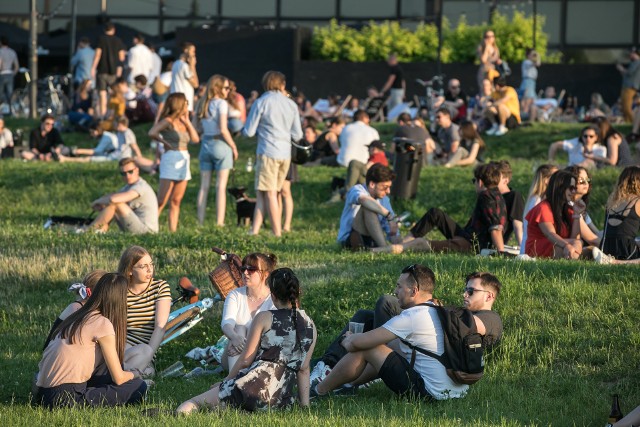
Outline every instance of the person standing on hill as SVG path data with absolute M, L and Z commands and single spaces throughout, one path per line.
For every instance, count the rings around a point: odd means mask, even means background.
M 389 99 L 387 103 L 387 110 L 390 111 L 395 107 L 403 102 L 405 96 L 406 84 L 402 67 L 399 65 L 397 55 L 396 53 L 391 53 L 388 58 L 387 63 L 389 66 L 389 74 L 388 78 L 380 92 L 382 94 L 389 92 Z
M 99 39 L 98 44 L 95 50 L 95 54 L 91 70 L 92 78 L 96 79 L 96 85 L 99 92 L 99 101 L 97 113 L 99 117 L 105 116 L 107 112 L 107 88 L 111 86 L 115 83 L 117 78 L 122 76 L 122 65 L 126 56 L 126 47 L 120 38 L 115 36 L 116 30 L 115 25 L 111 22 L 107 22 L 104 27 L 104 33 Z
M 133 42 L 134 46 L 128 51 L 127 58 L 127 65 L 128 71 L 127 82 L 132 88 L 135 84 L 134 79 L 140 75 L 144 75 L 148 82 L 152 82 L 150 79 L 153 71 L 154 59 L 152 52 L 144 43 L 144 36 L 137 34 L 133 38 Z
M 633 100 L 640 87 L 640 54 L 637 48 L 632 48 L 629 53 L 630 64 L 626 67 L 619 63 L 615 66 L 623 76 L 621 95 L 621 100 L 624 118 L 625 122 L 630 123 L 633 121 L 633 113 L 632 108 Z
M 170 93 L 183 92 L 187 100 L 189 112 L 194 112 L 194 98 L 195 90 L 199 85 L 199 81 L 196 66 L 197 61 L 196 56 L 196 48 L 193 43 L 187 42 L 182 44 L 182 53 L 179 59 L 173 63 L 172 70 L 172 79 L 170 87 Z
M 8 46 L 8 38 L 4 37 L 0 37 L 0 101 L 4 100 L 8 105 L 11 110 L 10 102 L 11 96 L 13 92 L 14 78 L 18 71 L 19 67 L 18 59 L 15 50 L 14 50 Z

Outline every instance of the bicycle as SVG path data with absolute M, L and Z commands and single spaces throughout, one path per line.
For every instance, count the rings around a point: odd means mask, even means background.
M 52 114 L 58 116 L 66 114 L 70 108 L 70 102 L 63 90 L 69 86 L 71 74 L 64 75 L 50 75 L 38 80 L 37 112 L 40 116 L 46 113 Z M 27 85 L 23 88 L 16 89 L 13 93 L 10 100 L 11 110 L 16 117 L 21 118 L 25 118 L 29 116 L 31 110 L 29 88 L 31 81 L 29 69 L 20 67 L 19 72 L 23 74 Z
M 424 98 L 420 99 L 419 112 L 424 117 L 429 119 L 430 124 L 435 123 L 435 109 L 434 105 L 437 97 L 444 95 L 444 74 L 443 74 L 433 76 L 430 80 L 425 81 L 421 79 L 416 79 L 416 82 L 425 88 L 426 93 Z

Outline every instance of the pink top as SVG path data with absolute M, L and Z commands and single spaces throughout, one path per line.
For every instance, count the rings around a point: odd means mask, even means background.
M 76 336 L 75 342 L 71 344 L 68 338 L 63 340 L 59 334 L 52 340 L 43 353 L 43 357 L 39 365 L 39 371 L 36 386 L 46 388 L 54 387 L 64 384 L 74 384 L 83 383 L 89 380 L 98 366 L 104 362 L 102 352 L 97 342 L 99 338 L 110 335 L 115 335 L 114 327 L 110 321 L 96 311 L 87 321 Z

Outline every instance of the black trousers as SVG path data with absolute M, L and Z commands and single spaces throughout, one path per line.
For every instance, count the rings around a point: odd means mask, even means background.
M 435 228 L 442 233 L 446 240 L 442 241 L 429 241 L 433 252 L 458 252 L 465 253 L 472 252 L 474 249 L 471 243 L 472 237 L 457 223 L 447 214 L 439 208 L 430 208 L 427 212 L 414 226 L 410 231 L 414 237 L 422 237 Z
M 379 327 L 386 323 L 391 318 L 399 314 L 402 310 L 399 305 L 397 297 L 389 295 L 383 295 L 378 299 L 374 310 L 359 310 L 351 317 L 350 322 L 364 323 L 364 332 L 370 331 Z M 342 339 L 344 335 L 348 330 L 348 322 L 345 327 L 329 346 L 323 355 L 321 359 L 325 364 L 333 368 L 341 358 L 348 353 L 341 344 Z
M 122 384 L 118 385 L 110 381 L 108 374 L 106 377 L 96 378 L 90 380 L 91 387 L 88 383 L 70 384 L 62 384 L 58 386 L 49 388 L 38 388 L 38 393 L 35 400 L 37 403 L 49 408 L 60 407 L 68 407 L 76 405 L 96 406 L 116 406 L 132 404 L 141 402 L 145 395 L 147 389 L 147 385 L 142 379 L 136 378 Z

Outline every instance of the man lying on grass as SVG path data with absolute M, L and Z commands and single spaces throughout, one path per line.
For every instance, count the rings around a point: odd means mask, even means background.
M 470 386 L 456 383 L 448 376 L 444 365 L 434 358 L 415 352 L 415 362 L 411 363 L 413 352 L 401 339 L 412 345 L 441 355 L 444 351 L 444 341 L 443 328 L 434 306 L 433 293 L 435 286 L 435 276 L 432 269 L 416 264 L 403 269 L 395 288 L 395 297 L 385 295 L 378 300 L 375 311 L 360 310 L 351 320 L 365 323 L 365 330 L 374 326 L 379 326 L 362 334 L 345 334 L 332 343 L 311 374 L 311 396 L 322 396 L 345 384 L 360 385 L 380 377 L 387 387 L 399 395 L 430 400 L 439 400 L 463 397 Z M 463 293 L 465 307 L 473 312 L 478 333 L 482 336 L 482 346 L 486 350 L 498 344 L 502 334 L 502 323 L 499 315 L 491 310 L 501 288 L 501 283 L 494 275 L 484 272 L 475 272 L 467 276 Z
M 109 225 L 114 219 L 123 231 L 138 234 L 158 231 L 158 207 L 156 195 L 151 187 L 140 175 L 140 170 L 133 158 L 126 158 L 119 161 L 120 174 L 126 184 L 117 192 L 105 195 L 95 200 L 92 204 L 93 209 L 100 212 L 88 228 L 100 232 L 105 232 L 109 229 Z
M 366 183 L 354 185 L 347 193 L 344 207 L 340 221 L 340 226 L 337 240 L 343 247 L 355 250 L 361 250 L 365 248 L 387 247 L 387 239 L 394 242 L 398 240 L 398 224 L 388 196 L 395 174 L 387 167 L 380 164 L 373 164 L 366 173 Z

